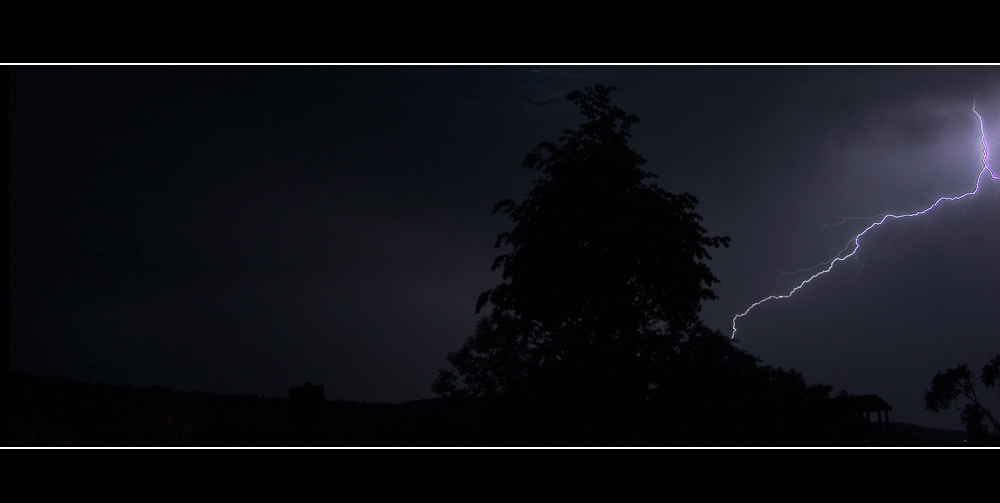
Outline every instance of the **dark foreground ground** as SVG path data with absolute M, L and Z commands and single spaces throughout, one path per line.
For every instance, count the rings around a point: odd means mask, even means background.
M 725 423 L 693 413 L 636 411 L 618 407 L 555 407 L 527 409 L 523 406 L 457 402 L 436 399 L 394 404 L 378 404 L 337 401 L 303 402 L 288 399 L 173 391 L 163 388 L 137 388 L 77 383 L 64 378 L 9 373 L 9 446 L 771 446 L 855 446 L 878 445 L 905 446 L 964 446 L 965 432 L 892 423 L 887 439 L 861 431 L 837 435 L 805 425 L 770 427 Z

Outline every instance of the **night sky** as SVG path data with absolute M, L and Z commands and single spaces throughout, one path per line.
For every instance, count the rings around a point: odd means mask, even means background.
M 585 121 L 564 94 L 597 83 L 618 87 L 611 100 L 639 118 L 631 144 L 667 191 L 695 194 L 709 235 L 731 236 L 731 248 L 713 251 L 712 269 L 721 281 L 702 311 L 708 325 L 730 335 L 733 316 L 768 295 L 785 294 L 812 274 L 799 272 L 834 257 L 872 221 L 843 219 L 917 212 L 942 197 L 974 191 L 983 157 L 977 102 L 990 150 L 1000 153 L 1000 66 L 205 66 L 9 67 L 9 369 L 95 382 L 272 396 L 307 381 L 325 385 L 327 399 L 396 402 L 432 397 L 430 382 L 474 329 L 476 297 L 500 281 L 500 272 L 491 272 L 496 237 L 513 223 L 490 210 L 500 199 L 523 199 L 537 173 L 519 167 L 537 144 Z M 915 218 L 886 224 L 865 235 L 860 252 L 788 299 L 766 302 L 738 321 L 738 345 L 772 365 L 801 370 L 810 384 L 825 383 L 858 395 L 876 393 L 895 407 L 891 420 L 961 429 L 957 411 L 935 414 L 924 411 L 923 395 L 936 371 L 967 362 L 977 371 L 1000 350 L 1000 183 L 985 177 L 979 194 Z

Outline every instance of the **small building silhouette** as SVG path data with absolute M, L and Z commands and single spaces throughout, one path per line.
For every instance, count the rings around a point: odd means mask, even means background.
M 867 445 L 889 445 L 890 440 L 889 433 L 889 414 L 892 410 L 892 406 L 873 393 L 869 395 L 840 397 L 836 398 L 836 404 L 840 412 L 850 418 L 851 422 L 855 426 L 858 439 Z M 871 412 L 877 413 L 877 423 L 873 424 Z

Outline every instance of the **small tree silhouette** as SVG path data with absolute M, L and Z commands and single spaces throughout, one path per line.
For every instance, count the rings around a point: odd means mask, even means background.
M 925 393 L 926 408 L 934 412 L 950 409 L 951 405 L 963 397 L 969 401 L 963 407 L 960 417 L 968 432 L 970 442 L 976 444 L 991 442 L 989 428 L 984 422 L 988 420 L 993 425 L 992 442 L 1000 441 L 1000 425 L 990 409 L 980 399 L 976 392 L 975 375 L 966 364 L 960 364 L 956 368 L 938 372 L 932 380 L 932 388 Z M 992 358 L 988 364 L 983 367 L 980 382 L 987 388 L 996 387 L 1000 379 L 1000 353 Z

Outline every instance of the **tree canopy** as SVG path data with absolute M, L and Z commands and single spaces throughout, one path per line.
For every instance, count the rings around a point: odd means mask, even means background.
M 494 396 L 546 388 L 621 396 L 642 396 L 657 388 L 664 376 L 663 363 L 671 357 L 680 341 L 704 331 L 700 323 L 700 303 L 716 297 L 710 287 L 718 282 L 708 266 L 709 249 L 728 245 L 730 238 L 708 236 L 695 209 L 698 200 L 690 194 L 671 194 L 650 181 L 655 175 L 640 168 L 647 161 L 628 146 L 632 126 L 640 120 L 609 101 L 613 87 L 597 86 L 567 95 L 588 121 L 575 130 L 565 130 L 558 145 L 544 141 L 525 159 L 522 166 L 541 172 L 524 201 L 504 200 L 493 209 L 510 216 L 515 228 L 498 236 L 496 248 L 509 247 L 509 251 L 495 258 L 493 269 L 503 269 L 502 282 L 478 297 L 477 314 L 488 305 L 493 309 L 477 323 L 476 333 L 449 360 L 460 375 L 442 369 L 434 386 L 435 392 L 455 396 Z
M 962 398 L 966 401 L 960 416 L 961 420 L 966 426 L 970 441 L 975 444 L 1000 443 L 1000 424 L 988 406 L 987 398 L 978 396 L 975 375 L 967 364 L 960 364 L 956 368 L 937 373 L 931 383 L 931 389 L 925 393 L 926 408 L 933 412 L 947 410 Z M 983 368 L 980 380 L 985 389 L 996 387 L 1000 381 L 1000 354 L 996 354 Z M 991 436 L 986 420 L 992 425 L 993 431 Z

